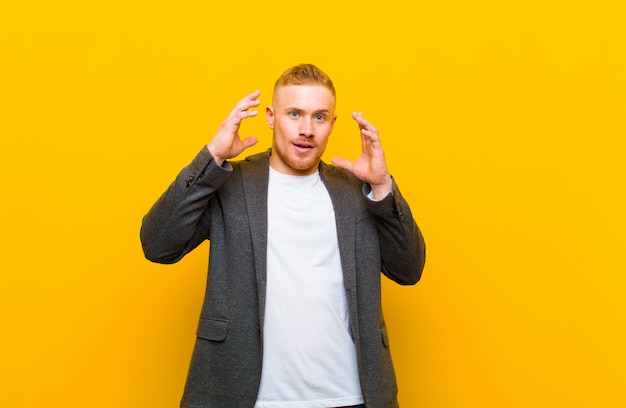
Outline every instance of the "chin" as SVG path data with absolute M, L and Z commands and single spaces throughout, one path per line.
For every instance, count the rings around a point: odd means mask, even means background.
M 318 162 L 292 162 L 294 163 L 289 163 L 289 165 L 294 171 L 306 173 L 304 172 L 311 172 L 317 169 L 318 165 Z

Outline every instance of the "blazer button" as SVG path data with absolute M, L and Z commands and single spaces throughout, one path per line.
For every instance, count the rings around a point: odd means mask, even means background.
M 188 188 L 190 187 L 191 183 L 195 180 L 195 176 L 191 175 L 193 176 L 191 176 L 187 179 L 186 186 Z
M 401 210 L 399 210 L 396 208 L 395 207 L 392 211 L 394 216 L 402 221 L 404 221 L 404 216 Z

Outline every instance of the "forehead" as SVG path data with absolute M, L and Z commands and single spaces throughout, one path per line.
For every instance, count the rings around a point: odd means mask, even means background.
M 274 104 L 275 108 L 295 108 L 307 110 L 317 110 L 324 109 L 334 111 L 335 99 L 330 90 L 321 84 L 313 84 L 293 85 L 289 84 L 275 89 L 274 96 Z

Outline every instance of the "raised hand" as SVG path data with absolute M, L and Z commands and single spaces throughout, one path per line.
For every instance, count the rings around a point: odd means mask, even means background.
M 258 138 L 253 136 L 242 139 L 239 135 L 239 129 L 243 120 L 257 115 L 258 111 L 249 109 L 260 105 L 259 97 L 260 93 L 258 90 L 247 95 L 240 101 L 235 106 L 227 118 L 223 121 L 215 135 L 207 146 L 217 164 L 220 165 L 226 160 L 235 157 L 240 154 L 246 149 L 252 146 L 258 142 Z
M 354 162 L 341 158 L 333 158 L 332 163 L 351 172 L 361 180 L 370 184 L 374 195 L 374 199 L 379 200 L 383 198 L 392 191 L 392 180 L 387 168 L 385 157 L 381 144 L 377 129 L 370 123 L 366 120 L 360 112 L 353 112 L 352 117 L 358 124 L 360 131 L 362 147 L 362 153 Z

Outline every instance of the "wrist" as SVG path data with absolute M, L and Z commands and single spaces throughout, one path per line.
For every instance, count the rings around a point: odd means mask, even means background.
M 383 199 L 392 192 L 393 188 L 393 184 L 392 179 L 390 175 L 388 175 L 383 183 L 375 184 L 370 183 L 371 190 L 372 194 L 372 198 L 376 201 L 379 201 Z
M 209 146 L 208 144 L 206 147 L 209 152 L 213 158 L 213 159 L 218 166 L 222 166 L 223 162 L 224 164 L 225 159 L 220 157 L 220 156 L 215 154 L 211 148 L 210 144 Z

